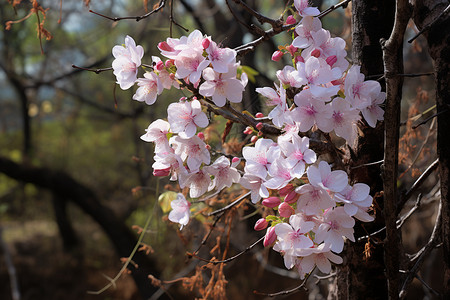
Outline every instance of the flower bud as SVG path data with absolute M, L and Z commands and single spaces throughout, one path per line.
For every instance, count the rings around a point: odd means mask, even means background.
M 286 186 L 280 189 L 279 188 L 279 193 L 281 197 L 283 197 L 287 195 L 289 193 L 294 190 L 294 186 L 291 184 L 287 184 Z
M 169 76 L 170 79 L 173 80 L 175 79 L 175 74 L 174 73 L 170 73 Z
M 241 159 L 238 157 L 233 157 L 232 160 L 231 166 L 234 167 L 235 167 L 240 163 Z
M 159 71 L 163 70 L 164 66 L 164 63 L 162 61 L 158 61 L 155 66 L 155 68 L 158 72 Z
M 320 57 L 321 53 L 319 49 L 314 49 L 311 53 L 310 55 L 317 58 Z
M 160 177 L 163 176 L 168 176 L 170 174 L 170 170 L 171 168 L 169 167 L 165 169 L 156 169 L 153 171 L 153 175 L 156 176 Z
M 258 137 L 257 136 L 253 136 L 251 139 L 251 143 L 256 143 L 258 139 Z
M 207 150 L 211 150 L 211 146 L 208 144 L 206 144 L 205 147 Z
M 166 51 L 171 52 L 175 50 L 168 44 L 168 43 L 164 41 L 165 42 L 161 42 L 158 44 L 158 48 L 162 51 Z
M 293 190 L 287 194 L 284 200 L 284 202 L 291 204 L 296 202 L 299 199 L 300 195 L 301 194 L 296 193 L 295 190 Z
M 336 55 L 332 55 L 332 56 L 327 57 L 326 61 L 331 67 L 337 62 L 337 58 Z
M 246 127 L 246 128 L 243 132 L 243 133 L 248 135 L 253 133 L 253 129 L 250 127 Z
M 296 23 L 297 22 L 295 18 L 291 15 L 289 15 L 286 20 L 285 24 L 288 25 L 292 25 Z
M 297 55 L 299 56 L 296 56 L 295 61 L 296 63 L 300 62 L 304 63 L 305 62 L 302 56 L 301 55 Z
M 264 247 L 267 247 L 276 242 L 277 236 L 275 232 L 274 227 L 269 227 L 267 230 L 263 243 Z
M 281 202 L 280 198 L 278 197 L 272 196 L 274 197 L 270 197 L 263 200 L 262 203 L 265 206 L 271 208 L 277 207 Z
M 291 55 L 292 56 L 294 56 L 295 52 L 299 49 L 298 48 L 292 45 L 287 46 L 286 48 L 289 52 Z
M 254 228 L 256 231 L 260 231 L 267 228 L 268 224 L 268 223 L 265 218 L 262 218 L 258 220 L 255 224 Z
M 174 60 L 172 59 L 170 59 L 166 61 L 165 64 L 166 67 L 169 68 L 174 65 Z
M 210 44 L 210 40 L 208 38 L 204 38 L 202 41 L 202 45 L 203 49 L 207 49 L 208 48 Z
M 284 202 L 282 203 L 281 203 L 278 209 L 279 214 L 281 217 L 288 218 L 293 214 L 296 212 L 294 210 L 288 203 Z
M 283 52 L 278 50 L 279 51 L 275 51 L 272 56 L 272 60 L 275 61 L 279 61 L 284 54 Z
M 258 118 L 263 118 L 264 116 L 264 114 L 260 112 L 256 113 L 255 117 Z
M 255 127 L 259 130 L 261 130 L 263 128 L 263 124 L 264 123 L 261 122 L 257 123 Z
M 203 132 L 200 132 L 196 135 L 202 140 L 206 139 L 205 138 L 205 136 Z
M 258 137 L 262 137 L 263 136 L 263 132 L 262 131 L 258 131 L 257 135 Z

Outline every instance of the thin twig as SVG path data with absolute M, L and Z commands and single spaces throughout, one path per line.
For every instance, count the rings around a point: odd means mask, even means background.
M 399 296 L 402 300 L 406 297 L 408 287 L 417 273 L 424 260 L 425 257 L 435 248 L 439 241 L 439 237 L 441 229 L 442 201 L 445 200 L 440 200 L 439 205 L 438 212 L 436 218 L 435 225 L 433 229 L 432 233 L 428 242 L 424 247 L 411 258 L 411 262 L 415 262 L 414 264 L 407 273 L 408 274 L 406 278 L 403 283 Z
M 263 236 L 255 242 L 237 254 L 233 256 L 223 260 L 218 261 L 216 260 L 208 260 L 200 257 L 194 254 L 189 254 L 188 252 L 188 255 L 198 259 L 205 262 L 214 264 L 218 264 L 227 263 L 234 260 L 235 259 L 248 252 L 249 251 L 264 239 L 265 236 Z
M 128 19 L 133 19 L 137 21 L 139 21 L 146 18 L 159 11 L 165 6 L 166 2 L 165 0 L 160 0 L 158 7 L 157 7 L 153 10 L 143 15 L 139 16 L 116 17 L 110 17 L 94 11 L 93 10 L 89 10 L 89 12 L 95 14 L 99 16 L 110 20 L 115 22 L 118 21 Z
M 448 109 L 446 109 L 444 110 L 434 114 L 428 118 L 421 122 L 413 126 L 412 125 L 412 129 L 415 129 L 433 119 L 441 114 L 448 112 Z
M 311 271 L 311 272 L 306 275 L 303 281 L 300 285 L 296 287 L 291 289 L 278 292 L 274 293 L 262 293 L 255 290 L 253 293 L 259 295 L 270 297 L 274 297 L 279 296 L 286 295 L 300 291 L 303 287 L 306 291 L 305 285 L 310 276 L 313 272 L 315 268 Z
M 242 201 L 247 197 L 251 195 L 251 192 L 247 192 L 247 193 L 243 195 L 231 203 L 226 206 L 222 208 L 212 212 L 207 215 L 210 216 L 216 215 L 225 211 L 236 205 Z
M 381 161 L 372 162 L 363 164 L 356 166 L 350 168 L 352 169 L 357 169 L 357 168 L 369 166 L 381 164 L 385 161 L 384 160 L 379 160 Z
M 425 73 L 404 73 L 394 75 L 403 77 L 412 78 L 418 77 L 435 75 L 435 73 L 433 72 L 427 72 Z M 384 74 L 376 74 L 374 75 L 370 75 L 365 77 L 365 80 L 368 80 L 377 78 L 377 81 L 384 77 Z
M 428 30 L 445 15 L 450 12 L 450 3 L 444 10 L 437 18 L 427 25 L 422 28 L 416 35 L 409 40 L 408 39 L 408 43 L 411 43 L 422 34 L 426 31 Z
M 72 63 L 72 68 L 88 71 L 94 72 L 94 73 L 98 74 L 102 72 L 107 71 L 113 70 L 113 68 L 112 67 L 106 68 L 101 68 L 93 69 L 81 67 L 77 66 L 73 64 Z
M 320 14 L 316 17 L 321 18 L 325 16 L 340 7 L 346 8 L 350 1 L 352 0 L 344 0 L 337 4 L 331 6 L 325 10 L 320 13 Z
M 409 198 L 421 185 L 428 177 L 437 167 L 439 164 L 439 159 L 436 159 L 419 177 L 414 183 L 408 191 L 403 194 L 400 198 L 397 208 L 397 215 L 401 210 Z
M 440 296 L 440 293 L 439 293 L 432 288 L 423 280 L 420 275 L 416 273 L 415 275 L 415 279 L 416 278 L 430 291 L 435 295 L 438 296 Z
M 16 269 L 13 263 L 12 257 L 8 247 L 2 236 L 3 229 L 4 228 L 0 227 L 0 248 L 2 251 L 4 258 L 7 270 L 9 275 L 11 292 L 11 296 L 13 300 L 20 300 L 21 296 L 19 286 L 19 281 L 18 281 Z

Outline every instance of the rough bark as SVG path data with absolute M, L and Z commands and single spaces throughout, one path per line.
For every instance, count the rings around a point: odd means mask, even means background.
M 386 238 L 384 244 L 385 255 L 386 273 L 388 285 L 388 293 L 389 299 L 399 299 L 399 294 L 400 276 L 399 276 L 401 252 L 401 243 L 400 232 L 397 228 L 397 203 L 399 198 L 397 189 L 398 169 L 399 135 L 403 77 L 398 75 L 403 73 L 403 40 L 406 28 L 411 15 L 410 7 L 407 0 L 399 0 L 396 4 L 395 23 L 391 34 L 388 40 L 382 43 L 384 66 L 384 74 L 386 81 L 385 133 L 385 141 L 384 145 L 385 149 L 383 167 L 384 203 L 383 214 L 385 219 L 386 229 Z
M 78 182 L 64 172 L 56 171 L 46 168 L 31 167 L 18 164 L 6 158 L 0 157 L 0 172 L 12 178 L 22 182 L 31 183 L 39 187 L 51 190 L 58 198 L 70 200 L 77 205 L 86 213 L 92 217 L 102 228 L 110 239 L 120 257 L 128 257 L 131 253 L 137 241 L 134 235 L 122 221 L 118 219 L 112 210 L 100 203 L 93 191 Z M 139 266 L 136 270 L 133 265 L 128 266 L 142 296 L 145 300 L 159 289 L 152 286 L 147 276 L 151 274 L 158 277 L 159 273 L 155 267 L 155 263 L 147 256 L 141 252 L 137 252 L 132 260 Z
M 352 6 L 352 55 L 353 63 L 361 66 L 361 72 L 367 76 L 384 73 L 382 53 L 380 42 L 381 38 L 387 39 L 392 31 L 395 9 L 394 0 L 377 1 L 371 0 L 369 1 L 353 1 Z M 338 286 L 331 297 L 337 299 L 360 299 L 361 295 L 365 295 L 366 299 L 387 299 L 387 288 L 386 279 L 384 274 L 383 245 L 372 241 L 368 244 L 371 248 L 370 255 L 364 259 L 364 253 L 367 240 L 363 240 L 355 243 L 347 243 L 345 251 L 345 257 L 343 266 L 338 268 L 336 285 Z M 362 132 L 351 154 L 349 165 L 354 167 L 381 160 L 383 159 L 384 127 L 380 122 L 376 128 L 363 125 L 361 128 Z M 348 170 L 352 182 L 362 182 L 368 184 L 371 188 L 371 196 L 383 190 L 383 182 L 381 176 L 380 164 Z M 362 225 L 358 224 L 355 228 L 355 237 L 365 236 L 367 232 L 373 232 L 384 226 L 384 220 L 382 215 L 379 211 L 375 213 L 376 221 Z M 382 209 L 383 205 L 382 198 L 376 198 L 376 202 Z M 383 239 L 382 235 L 377 238 Z
M 450 6 L 449 1 L 443 0 L 417 0 L 414 4 L 414 11 L 413 15 L 414 21 L 419 30 L 423 29 L 437 20 L 424 34 L 429 47 L 429 53 L 433 60 L 435 75 L 438 131 L 437 136 L 437 149 L 439 160 L 439 167 L 441 183 L 442 223 L 441 237 L 443 244 L 444 268 L 443 299 L 450 299 L 450 195 L 449 191 L 450 165 L 450 141 L 449 137 L 450 127 L 450 13 L 441 16 L 441 13 Z

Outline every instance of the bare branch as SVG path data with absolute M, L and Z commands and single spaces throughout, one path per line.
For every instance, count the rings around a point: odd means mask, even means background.
M 403 283 L 401 290 L 399 294 L 399 298 L 404 299 L 407 294 L 407 290 L 410 284 L 417 273 L 423 262 L 426 256 L 435 248 L 439 241 L 441 228 L 442 205 L 442 201 L 440 201 L 435 223 L 432 233 L 428 242 L 424 247 L 411 258 L 411 262 L 415 262 L 414 264 L 407 273 L 408 274 L 406 278 Z
M 397 208 L 397 215 L 401 210 L 407 201 L 411 196 L 421 185 L 428 177 L 437 167 L 439 165 L 439 161 L 437 158 L 422 174 L 414 183 L 408 191 L 403 194 L 400 198 Z
M 409 40 L 408 39 L 408 43 L 411 43 L 422 34 L 428 30 L 434 25 L 444 16 L 450 12 L 450 3 L 439 16 L 434 20 L 430 23 L 423 27 L 414 37 Z
M 301 289 L 305 289 L 306 290 L 305 286 L 310 276 L 314 271 L 315 267 L 311 272 L 306 275 L 303 281 L 300 285 L 296 287 L 291 289 L 278 292 L 274 293 L 262 293 L 257 291 L 253 291 L 254 294 L 270 297 L 282 296 L 290 294 L 295 293 L 301 290 Z
M 113 70 L 113 68 L 112 67 L 104 68 L 99 68 L 95 69 L 80 67 L 73 64 L 72 63 L 72 68 L 78 69 L 81 70 L 90 71 L 95 73 L 98 74 L 102 72 L 107 71 Z
M 128 19 L 133 19 L 137 21 L 139 21 L 148 17 L 159 11 L 165 6 L 166 2 L 165 0 L 160 0 L 158 7 L 157 7 L 153 10 L 143 15 L 139 16 L 116 17 L 110 17 L 94 11 L 92 10 L 90 10 L 88 11 L 99 16 L 110 20 L 115 22 L 118 21 Z
M 207 215 L 210 216 L 216 215 L 220 213 L 222 213 L 229 209 L 238 204 L 246 198 L 251 195 L 251 192 L 247 192 L 247 193 L 243 195 L 231 203 L 226 206 L 222 208 L 212 212 Z

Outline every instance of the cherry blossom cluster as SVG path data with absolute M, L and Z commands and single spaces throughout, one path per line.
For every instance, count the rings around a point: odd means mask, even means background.
M 163 89 L 180 88 L 180 83 L 187 84 L 192 83 L 195 88 L 199 87 L 199 94 L 205 97 L 210 97 L 216 106 L 220 107 L 224 106 L 227 100 L 234 103 L 239 103 L 242 99 L 242 94 L 247 83 L 247 78 L 244 72 L 238 80 L 237 70 L 240 65 L 236 60 L 236 50 L 221 47 L 207 36 L 203 36 L 200 31 L 195 30 L 188 37 L 184 36 L 178 39 L 174 38 L 169 38 L 165 41 L 158 44 L 158 48 L 167 59 L 164 63 L 159 57 L 152 56 L 152 70 L 144 72 L 143 78 L 136 78 L 144 53 L 142 46 L 136 44 L 130 36 L 125 37 L 125 44 L 113 47 L 112 53 L 115 58 L 112 65 L 118 83 L 123 90 L 128 89 L 136 83 L 138 88 L 132 99 L 151 105 L 156 101 L 157 96 L 162 94 Z
M 347 71 L 349 64 L 346 59 L 345 42 L 340 36 L 332 38 L 329 31 L 322 28 L 321 21 L 315 16 L 320 12 L 315 8 L 308 7 L 308 1 L 298 0 L 293 2 L 302 20 L 295 28 L 295 37 L 290 45 L 273 53 L 272 60 L 280 60 L 283 55 L 291 55 L 294 66 L 287 65 L 276 74 L 280 83 L 273 88 L 268 87 L 256 89 L 259 93 L 268 99 L 267 105 L 274 107 L 268 116 L 276 126 L 296 126 L 300 132 L 306 132 L 315 127 L 325 133 L 334 131 L 336 135 L 345 139 L 349 145 L 353 143 L 357 135 L 357 126 L 361 113 L 370 127 L 375 127 L 377 120 L 383 120 L 383 111 L 379 106 L 384 102 L 385 94 L 377 81 L 370 80 L 365 81 L 359 66 L 353 66 Z M 290 100 L 286 95 L 291 95 Z M 293 103 L 292 107 L 288 103 Z
M 169 104 L 167 121 L 160 118 L 149 125 L 141 139 L 155 144 L 153 171 L 154 176 L 169 176 L 183 188 L 189 188 L 189 198 L 198 198 L 211 190 L 219 191 L 236 183 L 251 191 L 251 201 L 255 204 L 261 200 L 263 206 L 271 209 L 264 210 L 266 216 L 255 223 L 255 230 L 266 230 L 264 245 L 282 254 L 286 268 L 296 268 L 302 279 L 316 267 L 325 274 L 330 272 L 332 263 L 342 263 L 341 253 L 346 239 L 353 241 L 355 219 L 366 222 L 374 220 L 367 212 L 372 204 L 369 185 L 361 183 L 349 184 L 348 174 L 341 170 L 333 170 L 331 165 L 319 157 L 309 146 L 310 139 L 306 136 L 311 132 L 326 133 L 333 132 L 351 145 L 356 138 L 362 115 L 369 126 L 375 127 L 377 121 L 383 119 L 382 105 L 385 95 L 377 81 L 365 81 L 359 66 L 350 66 L 346 58 L 345 41 L 338 37 L 332 38 L 329 31 L 322 28 L 321 21 L 316 17 L 320 10 L 309 6 L 307 0 L 294 0 L 296 15 L 287 17 L 287 24 L 295 24 L 297 15 L 302 18 L 295 27 L 293 42 L 273 54 L 272 59 L 279 60 L 284 56 L 290 56 L 293 65 L 287 65 L 276 73 L 279 83 L 255 90 L 267 99 L 267 106 L 274 106 L 267 116 L 283 133 L 274 141 L 259 134 L 252 137 L 252 143 L 242 149 L 242 158 L 220 156 L 212 163 L 210 148 L 199 128 L 207 128 L 209 121 L 202 108 L 202 101 L 208 101 L 221 108 L 228 102 L 239 103 L 248 80 L 236 59 L 236 51 L 221 47 L 197 30 L 178 39 L 172 37 L 157 45 L 162 55 L 168 59 L 164 62 L 159 57 L 152 57 L 152 65 L 141 78 L 136 78 L 144 52 L 128 35 L 124 45 L 113 47 L 113 67 L 118 83 L 122 89 L 128 89 L 136 83 L 138 87 L 132 99 L 152 105 L 165 89 L 191 87 L 197 96 L 183 97 L 177 102 Z M 184 226 L 189 223 L 191 204 L 182 194 L 178 194 L 177 199 L 172 201 L 169 220 Z M 261 122 L 255 129 L 249 128 L 244 132 L 249 134 L 262 128 Z M 246 161 L 243 169 L 238 170 L 241 160 Z

